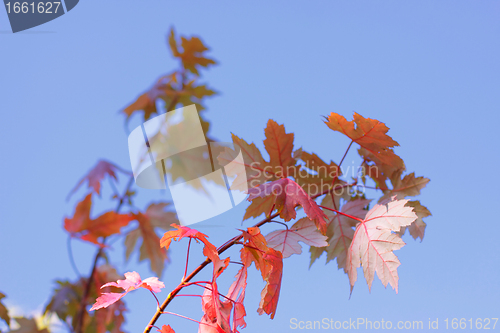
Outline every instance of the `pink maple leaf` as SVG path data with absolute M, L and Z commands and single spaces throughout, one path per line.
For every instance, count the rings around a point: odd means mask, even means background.
M 135 271 L 125 273 L 125 280 L 117 280 L 117 282 L 109 282 L 103 285 L 101 289 L 105 287 L 110 287 L 111 286 L 124 289 L 126 291 L 123 293 L 104 293 L 99 297 L 97 298 L 96 302 L 89 311 L 96 310 L 101 308 L 105 308 L 119 300 L 129 292 L 139 288 L 144 288 L 156 293 L 160 292 L 165 286 L 163 282 L 159 281 L 157 277 L 152 277 L 142 280 L 139 274 Z

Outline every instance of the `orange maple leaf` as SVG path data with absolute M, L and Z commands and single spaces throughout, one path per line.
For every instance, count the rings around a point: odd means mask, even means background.
M 90 211 L 92 203 L 91 198 L 91 194 L 88 194 L 82 201 L 78 203 L 75 209 L 75 212 L 72 218 L 65 218 L 64 223 L 64 228 L 73 236 L 93 243 L 101 246 L 105 246 L 97 240 L 100 237 L 107 237 L 113 234 L 119 233 L 121 228 L 125 226 L 135 218 L 131 215 L 127 214 L 121 214 L 111 211 L 105 213 L 94 219 L 90 219 Z
M 245 242 L 243 247 L 240 252 L 241 259 L 243 267 L 235 278 L 242 279 L 244 273 L 244 281 L 246 287 L 246 268 L 250 266 L 253 261 L 257 269 L 261 271 L 262 278 L 267 283 L 261 293 L 261 302 L 258 310 L 259 314 L 266 313 L 271 315 L 273 319 L 276 309 L 281 285 L 282 267 L 282 253 L 274 249 L 267 246 L 266 240 L 258 227 L 252 227 L 242 231 Z M 239 314 L 242 320 L 238 322 L 244 324 L 243 318 L 244 314 L 244 309 L 241 298 L 241 308 Z M 234 282 L 230 290 L 237 287 Z M 238 282 L 243 284 L 243 280 Z M 240 287 L 244 291 L 244 287 Z M 239 276 L 241 271 L 242 276 Z
M 259 305 L 258 313 L 261 314 L 265 312 L 270 315 L 271 319 L 273 319 L 276 312 L 277 305 L 279 297 L 281 285 L 283 264 L 282 263 L 282 253 L 273 249 L 274 248 L 269 248 L 267 252 L 263 256 L 264 260 L 268 262 L 271 268 L 265 280 L 267 282 L 264 288 L 261 293 L 261 301 Z
M 194 229 L 185 226 L 181 226 L 176 224 L 172 224 L 170 225 L 178 230 L 169 230 L 164 234 L 160 241 L 160 246 L 168 250 L 172 240 L 178 241 L 185 237 L 187 237 L 204 242 L 204 247 L 203 254 L 213 262 L 215 263 L 219 260 L 219 256 L 216 247 L 211 243 L 207 239 L 208 236 Z
M 267 243 L 265 237 L 261 233 L 259 227 L 251 227 L 246 230 L 241 230 L 245 241 L 245 246 L 241 249 L 240 254 L 241 260 L 244 266 L 249 267 L 253 261 L 254 262 L 257 270 L 261 271 L 262 278 L 265 279 L 270 269 L 269 264 L 264 260 L 263 255 L 268 249 Z
M 230 177 L 236 176 L 231 185 L 231 190 L 244 190 L 264 183 L 274 177 L 272 173 L 267 173 L 268 162 L 264 160 L 261 153 L 254 143 L 249 144 L 244 140 L 232 133 L 232 139 L 235 150 L 227 147 L 219 154 L 217 158 L 220 164 L 226 166 L 227 175 Z M 244 169 L 240 167 L 240 165 L 236 158 L 240 153 L 242 157 Z
M 203 43 L 200 38 L 196 37 L 192 37 L 188 39 L 184 37 L 181 37 L 181 46 L 182 50 L 180 49 L 176 38 L 174 29 L 172 28 L 169 35 L 169 44 L 172 51 L 174 57 L 180 58 L 185 69 L 191 72 L 196 75 L 200 75 L 199 74 L 197 66 L 206 67 L 217 64 L 213 59 L 205 57 L 204 52 L 210 50 Z
M 384 163 L 395 166 L 401 164 L 402 160 L 393 152 L 392 147 L 400 145 L 386 134 L 389 129 L 385 124 L 375 119 L 365 118 L 358 114 L 354 113 L 353 121 L 348 121 L 341 115 L 332 112 L 324 123 L 331 129 L 342 133 L 349 137 L 350 139 L 366 149 Z
M 266 138 L 264 141 L 264 145 L 270 157 L 269 165 L 273 167 L 273 174 L 279 177 L 287 177 L 290 170 L 296 165 L 296 160 L 293 155 L 293 149 L 294 133 L 286 133 L 284 125 L 280 125 L 270 118 L 265 129 L 265 134 Z

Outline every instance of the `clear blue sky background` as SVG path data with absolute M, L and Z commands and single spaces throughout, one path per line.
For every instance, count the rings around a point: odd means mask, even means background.
M 229 141 L 231 131 L 263 148 L 263 129 L 269 117 L 286 125 L 286 130 L 295 132 L 296 145 L 338 162 L 349 142 L 343 135 L 328 130 L 319 117 L 334 111 L 351 118 L 353 111 L 383 121 L 390 127 L 390 135 L 402 145 L 395 151 L 405 160 L 408 170 L 432 180 L 419 198 L 432 212 L 422 244 L 405 235 L 406 246 L 396 252 L 401 262 L 399 295 L 376 279 L 370 294 L 361 273 L 350 301 L 348 278 L 332 262 L 325 266 L 323 257 L 308 270 L 309 253 L 286 259 L 278 311 L 273 321 L 256 313 L 263 283 L 252 269 L 246 300 L 248 332 L 290 332 L 290 319 L 307 320 L 366 318 L 370 320 L 419 321 L 439 320 L 439 328 L 445 329 L 445 318 L 500 318 L 498 188 L 498 127 L 500 123 L 500 3 L 496 1 L 345 1 L 203 2 L 83 0 L 71 12 L 51 22 L 22 33 L 11 34 L 5 11 L 0 8 L 0 143 L 1 161 L 0 222 L 0 290 L 8 296 L 7 303 L 29 312 L 46 303 L 55 278 L 75 278 L 66 250 L 67 235 L 62 228 L 63 217 L 73 213 L 74 202 L 85 194 L 81 190 L 67 203 L 66 194 L 99 158 L 106 158 L 129 168 L 127 137 L 119 111 L 164 74 L 176 66 L 164 42 L 170 25 L 183 35 L 200 34 L 220 64 L 205 73 L 204 79 L 222 94 L 209 100 L 207 118 L 213 123 L 212 134 L 221 141 Z M 126 297 L 129 308 L 126 327 L 132 332 L 142 331 L 155 309 L 155 303 L 147 292 L 136 292 Z M 182 274 L 186 243 L 173 244 L 173 261 L 163 275 L 168 290 L 176 286 Z M 74 242 L 75 257 L 80 271 L 88 275 L 94 248 L 80 242 Z M 118 243 L 112 259 L 122 271 L 137 270 L 144 278 L 152 275 L 147 266 L 124 262 L 122 247 Z M 173 302 L 171 310 L 198 318 L 202 315 L 198 298 Z M 199 227 L 218 245 L 236 233 L 228 229 L 208 228 L 209 221 Z M 179 332 L 196 332 L 196 323 L 164 317 L 160 323 L 170 323 Z M 244 209 L 243 205 L 217 218 L 239 226 Z M 137 204 L 143 208 L 150 200 L 161 201 L 161 193 L 143 191 Z M 354 149 L 345 162 L 357 160 Z M 103 199 L 110 198 L 109 188 L 104 190 Z M 98 209 L 109 207 L 105 199 Z M 195 253 L 193 264 L 202 259 Z

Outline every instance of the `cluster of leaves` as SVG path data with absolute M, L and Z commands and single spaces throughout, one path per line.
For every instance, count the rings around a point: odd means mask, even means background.
M 355 113 L 352 122 L 333 112 L 324 120 L 327 127 L 348 137 L 351 141 L 339 163 L 326 162 L 317 155 L 294 147 L 294 133 L 287 133 L 284 126 L 271 119 L 267 122 L 263 144 L 268 158 L 256 146 L 233 134 L 234 149 L 226 148 L 216 157 L 224 166 L 240 153 L 244 159 L 240 167 L 225 170 L 233 178 L 232 189 L 246 191 L 250 202 L 242 220 L 263 216 L 261 220 L 218 247 L 211 243 L 206 234 L 179 224 L 170 202 L 153 203 L 142 210 L 134 206 L 133 175 L 108 161 L 102 160 L 77 184 L 71 195 L 87 182 L 87 193 L 76 205 L 73 215 L 64 219 L 64 228 L 70 236 L 94 245 L 97 251 L 91 273 L 74 281 L 56 281 L 56 287 L 45 311 L 46 315 L 55 314 L 71 332 L 122 332 L 126 307 L 123 296 L 136 289 L 146 289 L 154 295 L 158 307 L 146 330 L 156 329 L 161 333 L 175 332 L 170 325 L 156 326 L 160 315 L 173 313 L 165 310 L 182 289 L 194 285 L 202 288 L 201 301 L 202 317 L 198 320 L 200 333 L 238 332 L 247 326 L 245 300 L 248 270 L 253 265 L 260 273 L 265 284 L 257 311 L 274 318 L 278 307 L 284 259 L 303 252 L 301 243 L 308 245 L 312 264 L 325 252 L 327 263 L 336 258 L 338 268 L 346 272 L 352 293 L 357 278 L 357 269 L 361 266 L 370 289 L 376 274 L 384 286 L 390 285 L 397 292 L 399 279 L 397 269 L 400 263 L 394 252 L 404 246 L 402 237 L 407 228 L 414 239 L 423 239 L 426 225 L 423 219 L 431 214 L 419 201 L 406 199 L 419 195 L 430 179 L 405 173 L 406 167 L 403 161 L 393 150 L 399 144 L 386 134 L 389 129 L 384 123 Z M 200 69 L 216 63 L 205 55 L 208 48 L 196 37 L 178 39 L 172 29 L 167 40 L 173 55 L 179 60 L 180 68 L 161 77 L 152 88 L 123 110 L 127 120 L 137 113 L 145 121 L 161 111 L 158 105 L 163 104 L 166 111 L 193 104 L 202 112 L 204 98 L 216 93 L 200 82 Z M 180 283 L 161 304 L 156 295 L 165 285 L 159 280 L 168 260 L 171 243 L 183 240 L 189 241 L 185 272 Z M 126 272 L 123 279 L 109 261 L 107 255 L 111 243 L 123 238 L 127 261 L 138 250 L 139 261 L 147 260 L 156 276 L 142 280 L 136 272 Z M 94 216 L 92 212 L 93 200 L 101 195 L 101 182 L 109 178 L 117 208 Z M 357 151 L 362 160 L 359 176 L 349 179 L 342 174 L 341 164 L 353 144 L 359 146 Z M 205 261 L 187 275 L 191 241 L 202 242 Z M 241 265 L 226 293 L 221 290 L 217 281 L 231 262 Z M 374 183 L 373 189 L 381 193 L 377 203 L 373 205 L 360 188 L 366 188 L 370 178 Z M 194 280 L 198 273 L 208 265 L 212 265 L 211 278 L 207 281 Z M 129 176 L 129 180 L 122 194 L 117 193 L 118 174 Z M 222 256 L 225 251 L 234 246 L 240 246 L 238 259 Z M 5 307 L 0 302 L 0 317 L 9 324 L 10 319 Z M 280 226 L 266 235 L 261 234 L 263 225 Z M 206 136 L 210 123 L 200 114 Z M 21 326 L 30 324 L 20 319 Z
M 178 41 L 173 28 L 169 34 L 168 41 L 172 54 L 176 58 L 180 60 L 180 68 L 169 73 L 161 76 L 149 90 L 141 95 L 131 104 L 123 110 L 127 120 L 134 114 L 138 113 L 142 113 L 143 119 L 147 120 L 153 115 L 159 113 L 157 102 L 162 100 L 167 107 L 167 111 L 172 110 L 178 105 L 188 106 L 193 104 L 196 105 L 198 111 L 204 111 L 205 107 L 203 101 L 205 97 L 211 96 L 217 93 L 205 84 L 199 82 L 201 77 L 200 70 L 216 64 L 216 61 L 207 57 L 205 53 L 209 50 L 203 43 L 200 38 L 194 36 L 190 38 L 182 37 Z M 204 119 L 203 113 L 199 113 L 204 132 L 207 133 L 209 128 L 209 122 Z
M 230 176 L 235 176 L 234 188 L 248 187 L 248 200 L 252 202 L 248 207 L 244 218 L 265 215 L 265 218 L 218 248 L 207 240 L 207 236 L 194 229 L 172 223 L 173 229 L 166 232 L 160 241 L 160 246 L 166 249 L 170 247 L 172 240 L 179 241 L 184 238 L 194 239 L 203 243 L 206 260 L 188 276 L 184 275 L 182 281 L 159 308 L 148 329 L 155 327 L 161 332 L 173 332 L 172 327 L 164 325 L 161 329 L 154 325 L 158 316 L 165 313 L 165 308 L 181 289 L 197 284 L 205 289 L 201 297 L 203 315 L 199 321 L 199 333 L 236 332 L 245 327 L 246 309 L 244 303 L 247 285 L 247 271 L 253 265 L 261 273 L 265 286 L 261 293 L 261 300 L 257 310 L 259 314 L 267 313 L 273 319 L 277 310 L 282 278 L 283 259 L 302 252 L 300 242 L 310 246 L 311 265 L 323 252 L 327 252 L 327 262 L 336 259 L 338 267 L 347 273 L 352 290 L 357 280 L 357 270 L 361 265 L 370 290 L 376 273 L 385 287 L 390 284 L 397 293 L 399 279 L 397 269 L 400 263 L 394 252 L 405 244 L 401 238 L 407 227 L 414 238 L 423 238 L 425 223 L 421 220 L 431 213 L 417 201 L 409 201 L 406 197 L 418 195 L 429 180 L 422 177 L 415 177 L 413 173 L 403 176 L 405 166 L 392 148 L 398 144 L 387 135 L 388 128 L 381 122 L 355 114 L 352 122 L 333 112 L 325 122 L 328 127 L 346 135 L 352 140 L 347 150 L 355 143 L 360 146 L 358 151 L 362 159 L 362 165 L 370 168 L 359 175 L 365 186 L 368 177 L 372 178 L 381 194 L 379 202 L 370 209 L 370 201 L 358 189 L 358 178 L 349 183 L 341 179 L 340 164 L 326 163 L 315 154 L 293 149 L 293 134 L 286 132 L 284 126 L 270 120 L 266 126 L 264 145 L 270 160 L 266 161 L 254 143 L 250 144 L 233 134 L 234 149 L 228 148 L 217 157 L 226 162 L 240 152 L 244 155 L 243 165 L 248 177 L 242 177 L 241 169 Z M 221 258 L 222 252 L 235 245 L 241 246 L 238 262 L 241 266 L 226 294 L 221 292 L 216 281 L 232 261 L 230 257 Z M 190 281 L 198 272 L 209 263 L 214 266 L 211 281 Z M 264 236 L 259 228 L 274 221 L 286 227 L 275 230 Z M 94 307 L 99 308 L 110 304 L 110 298 L 105 294 L 96 300 Z M 298 218 L 296 208 L 302 208 L 306 217 Z M 287 222 L 294 220 L 294 224 L 289 227 Z M 383 180 L 392 182 L 390 188 Z M 377 167 L 382 174 L 376 174 Z M 306 186 L 313 184 L 326 186 Z

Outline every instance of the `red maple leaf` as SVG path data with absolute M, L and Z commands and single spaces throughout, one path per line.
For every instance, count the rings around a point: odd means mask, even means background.
M 324 234 L 326 231 L 326 227 L 325 214 L 311 197 L 295 182 L 288 178 L 283 178 L 281 179 L 263 184 L 248 190 L 249 195 L 248 200 L 250 201 L 256 198 L 261 197 L 274 196 L 275 198 L 274 204 L 276 208 L 280 213 L 280 217 L 287 221 L 296 218 L 295 206 L 301 205 L 308 217 L 315 222 L 317 228 Z
M 113 234 L 119 233 L 121 228 L 125 226 L 135 218 L 131 215 L 127 214 L 119 214 L 112 211 L 104 213 L 95 219 L 90 219 L 90 211 L 92 203 L 91 194 L 88 194 L 82 201 L 77 204 L 73 218 L 65 218 L 64 224 L 64 228 L 73 236 L 89 242 L 103 246 L 98 240 L 99 237 L 107 237 Z
M 175 333 L 175 332 L 171 327 L 170 325 L 163 325 L 161 329 L 162 330 L 157 330 L 158 332 L 163 333 Z
M 279 297 L 281 285 L 283 264 L 282 263 L 283 258 L 281 252 L 275 250 L 270 247 L 267 252 L 263 256 L 264 260 L 265 260 L 269 263 L 271 268 L 265 280 L 267 283 L 261 293 L 261 301 L 259 305 L 258 313 L 261 314 L 265 312 L 270 315 L 271 319 L 273 319 L 276 312 L 277 305 Z
M 188 237 L 192 239 L 199 240 L 203 242 L 205 246 L 203 251 L 204 255 L 214 262 L 216 262 L 219 258 L 217 250 L 215 246 L 207 240 L 208 236 L 194 229 L 184 226 L 180 226 L 176 224 L 172 224 L 170 225 L 178 230 L 171 230 L 166 232 L 160 241 L 160 246 L 168 250 L 172 240 L 178 241 L 185 237 Z

